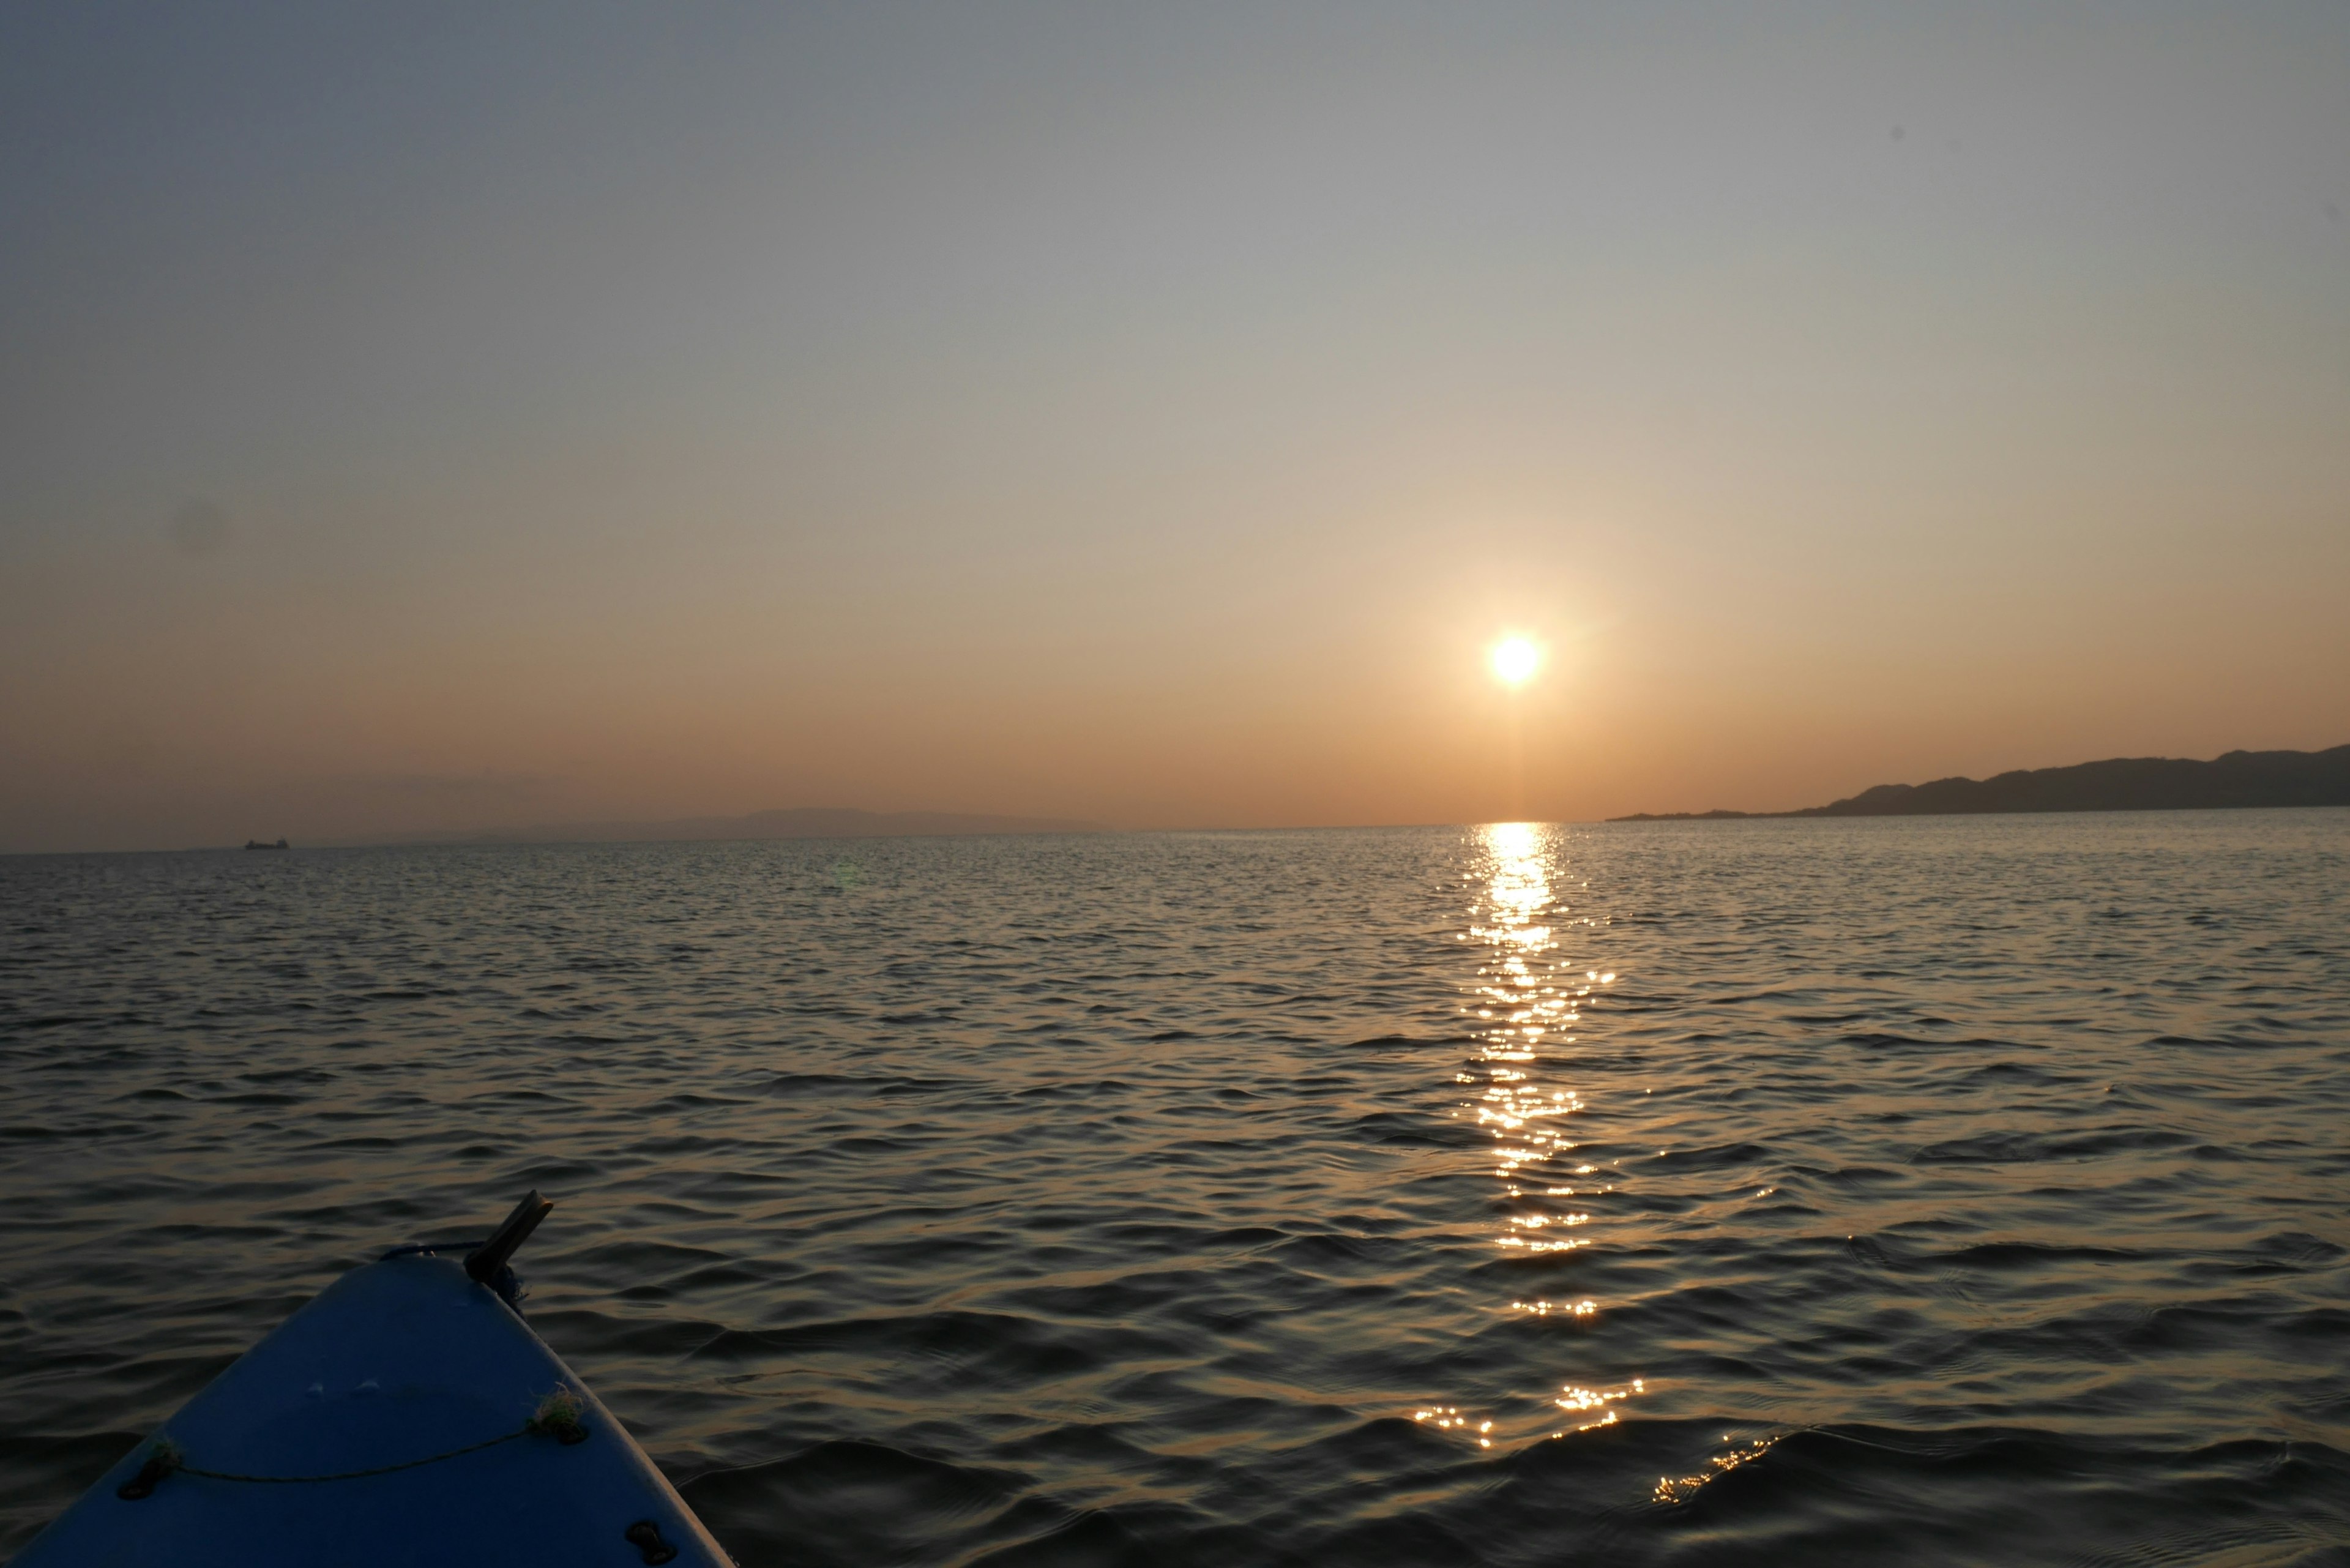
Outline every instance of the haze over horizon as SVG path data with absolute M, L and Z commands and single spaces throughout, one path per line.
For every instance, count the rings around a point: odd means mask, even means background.
M 1942 15 L 1813 5 L 1738 18 L 1651 7 L 898 8 L 746 11 L 19 8 L 0 27 L 0 850 L 140 848 L 840 807 L 1078 818 L 1132 827 L 1422 823 L 1815 805 L 1873 785 L 2128 757 L 2332 747 L 2350 728 L 2350 10 L 2270 3 L 2224 11 L 1996 5 Z M 1483 657 L 1508 632 L 1540 646 L 1544 667 L 1513 694 Z

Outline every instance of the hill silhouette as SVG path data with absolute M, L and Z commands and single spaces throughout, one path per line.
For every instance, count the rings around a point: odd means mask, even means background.
M 2230 752 L 2210 761 L 2159 758 L 2113 759 L 2060 767 L 2007 772 L 1984 780 L 1953 776 L 1920 784 L 1880 784 L 1825 805 L 1773 814 L 1718 810 L 1702 813 L 1638 814 L 1613 821 L 1719 820 L 1754 817 L 1835 817 L 2050 812 L 2207 809 L 2350 805 L 2350 744 L 2318 752 Z

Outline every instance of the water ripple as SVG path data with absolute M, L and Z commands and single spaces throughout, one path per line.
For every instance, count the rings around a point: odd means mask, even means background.
M 0 1550 L 18 1544 L 152 1424 L 340 1270 L 397 1240 L 475 1229 L 533 1184 L 561 1201 L 525 1259 L 533 1322 L 599 1389 L 744 1563 L 1456 1563 L 1892 1562 L 2128 1563 L 2350 1562 L 2350 813 L 2311 811 L 2110 816 L 37 858 L 0 861 Z

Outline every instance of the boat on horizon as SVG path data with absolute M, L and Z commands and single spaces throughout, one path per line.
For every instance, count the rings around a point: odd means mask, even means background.
M 613 1416 L 523 1320 L 511 1256 L 554 1205 L 532 1190 L 486 1241 L 403 1244 L 344 1275 L 255 1345 L 109 1470 L 14 1558 L 15 1568 L 122 1568 L 166 1563 L 188 1568 L 422 1568 L 423 1564 L 497 1563 L 511 1568 L 603 1563 L 733 1568 L 732 1560 Z
M 244 850 L 286 850 L 291 848 L 288 841 L 282 836 L 273 844 L 249 838 L 244 846 Z

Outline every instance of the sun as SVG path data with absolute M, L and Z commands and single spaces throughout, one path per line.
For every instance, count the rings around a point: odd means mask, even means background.
M 1536 672 L 1542 661 L 1542 651 L 1528 639 L 1519 636 L 1510 636 L 1496 643 L 1489 651 L 1489 664 L 1493 673 L 1503 684 L 1514 688 L 1523 685 Z

